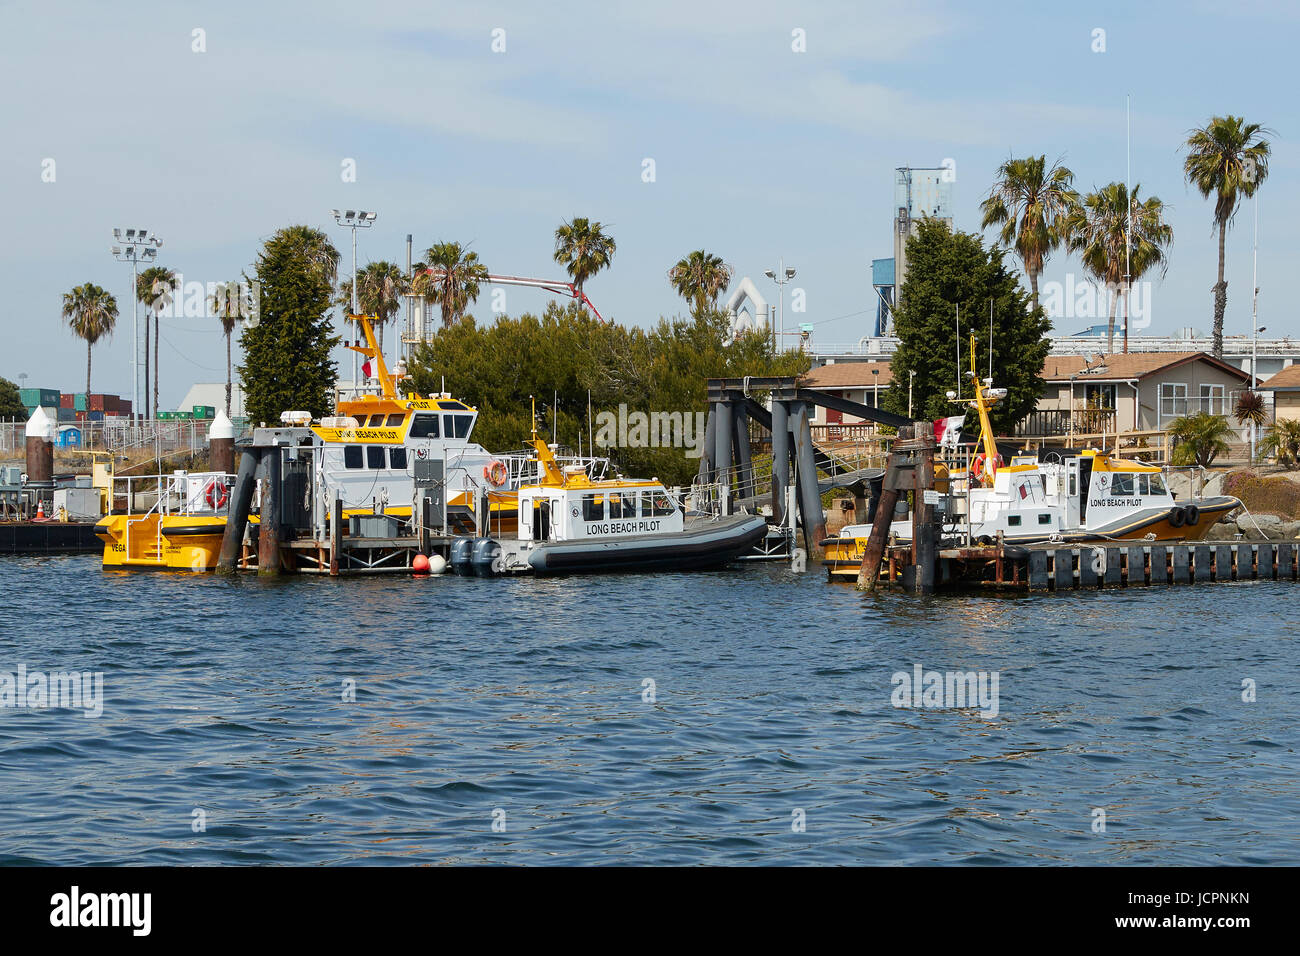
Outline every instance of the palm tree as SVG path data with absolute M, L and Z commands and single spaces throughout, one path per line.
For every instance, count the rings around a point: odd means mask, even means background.
M 1048 167 L 1044 156 L 1009 159 L 998 169 L 996 180 L 988 197 L 981 204 L 983 216 L 981 229 L 1001 224 L 1000 241 L 1004 246 L 1016 249 L 1030 282 L 1033 308 L 1038 307 L 1038 280 L 1047 256 L 1066 240 L 1061 226 L 1078 201 L 1078 194 L 1072 188 L 1073 172 L 1057 162 Z
M 1215 358 L 1222 359 L 1224 314 L 1226 309 L 1225 250 L 1225 234 L 1243 198 L 1252 196 L 1267 176 L 1271 145 L 1262 136 L 1273 133 L 1259 124 L 1245 122 L 1244 117 L 1213 116 L 1205 127 L 1191 130 L 1186 141 L 1187 154 L 1184 165 L 1185 180 L 1205 197 L 1215 194 L 1214 221 L 1218 236 L 1218 266 L 1217 281 L 1214 286 L 1213 353 Z
M 400 310 L 404 297 L 409 290 L 411 283 L 401 267 L 394 263 L 386 261 L 370 262 L 357 272 L 356 293 L 361 313 L 374 316 L 380 349 L 383 350 L 383 330 L 385 325 Z M 339 300 L 341 307 L 351 310 L 352 282 L 348 280 L 339 284 Z
M 733 272 L 732 268 L 719 257 L 708 253 L 704 250 L 696 250 L 679 260 L 668 272 L 668 278 L 674 289 L 693 306 L 694 315 L 698 319 L 708 310 L 714 308 L 718 297 L 729 285 Z
M 616 249 L 615 239 L 603 232 L 601 222 L 590 222 L 587 218 L 576 217 L 556 228 L 554 261 L 565 266 L 576 288 L 578 300 L 585 306 L 583 291 L 585 281 L 610 265 Z
M 486 282 L 489 275 L 487 267 L 479 262 L 477 254 L 462 247 L 460 243 L 442 241 L 428 248 L 422 266 L 424 270 L 416 276 L 411 287 L 412 292 L 421 295 L 427 302 L 439 304 L 443 326 L 448 327 L 463 316 L 466 310 L 478 297 L 481 283 Z
M 158 340 L 160 336 L 159 314 L 170 301 L 169 291 L 175 283 L 175 272 L 163 266 L 151 266 L 136 276 L 136 299 L 154 314 L 154 337 L 153 372 L 154 380 L 152 409 L 156 416 L 159 388 L 158 384 L 159 358 Z M 149 418 L 150 341 L 149 318 L 146 314 L 144 347 L 145 357 L 145 402 L 144 417 Z
M 91 351 L 94 344 L 105 335 L 111 336 L 118 316 L 118 310 L 115 298 L 104 289 L 92 283 L 86 283 L 63 295 L 62 315 L 75 335 L 83 339 L 87 345 L 87 369 L 86 396 L 91 394 Z
M 1300 462 L 1300 419 L 1283 419 L 1277 421 L 1270 427 L 1261 444 L 1260 451 L 1263 455 L 1276 455 L 1279 464 L 1294 465 Z
M 1197 465 L 1207 468 L 1214 459 L 1229 452 L 1228 438 L 1234 434 L 1226 418 L 1204 412 L 1177 418 L 1170 425 L 1168 431 L 1175 444 L 1170 458 L 1174 465 Z
M 1140 183 L 1134 186 L 1131 195 L 1124 183 L 1113 182 L 1087 195 L 1062 221 L 1060 228 L 1070 248 L 1080 253 L 1085 268 L 1104 284 L 1109 294 L 1108 353 L 1113 353 L 1115 317 L 1120 294 L 1126 296 L 1125 351 L 1127 353 L 1128 315 L 1128 297 L 1132 280 L 1159 266 L 1162 276 L 1167 265 L 1167 250 L 1173 239 L 1173 231 L 1164 218 L 1164 204 L 1156 197 L 1140 199 Z
M 244 288 L 241 283 L 233 281 L 220 284 L 209 301 L 209 308 L 221 323 L 227 346 L 227 377 L 225 393 L 225 410 L 228 417 L 231 413 L 232 395 L 232 336 L 237 323 L 244 315 Z

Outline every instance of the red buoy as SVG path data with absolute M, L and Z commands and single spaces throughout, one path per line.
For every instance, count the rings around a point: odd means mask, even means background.
M 415 574 L 425 574 L 429 573 L 430 564 L 428 557 L 423 554 L 417 554 L 412 561 L 412 569 Z

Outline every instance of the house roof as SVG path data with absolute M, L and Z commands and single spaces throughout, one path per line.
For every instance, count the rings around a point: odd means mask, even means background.
M 1084 356 L 1078 355 L 1048 356 L 1044 363 L 1043 376 L 1045 381 L 1054 382 L 1069 381 L 1071 377 L 1096 381 L 1125 381 L 1139 379 L 1195 361 L 1203 361 L 1247 383 L 1251 378 L 1249 374 L 1204 352 L 1131 352 L 1097 356 L 1091 364 L 1085 363 Z
M 892 373 L 890 363 L 881 361 L 847 361 L 824 365 L 810 370 L 801 380 L 801 384 L 807 387 L 816 389 L 839 388 L 859 388 L 888 387 L 892 381 Z
M 1300 364 L 1294 364 L 1283 369 L 1260 384 L 1259 389 L 1264 390 L 1300 390 Z

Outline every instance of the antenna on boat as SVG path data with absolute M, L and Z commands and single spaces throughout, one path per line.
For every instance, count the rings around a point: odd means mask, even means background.
M 992 378 L 993 370 L 993 325 L 994 303 L 992 296 L 990 302 L 989 333 L 989 377 Z
M 956 359 L 957 381 L 957 393 L 959 398 L 961 394 L 962 376 L 960 348 L 961 341 L 960 322 L 960 304 L 956 303 Z
M 1125 305 L 1124 328 L 1124 352 L 1128 353 L 1128 343 L 1130 320 L 1129 307 L 1131 275 L 1130 255 L 1133 199 L 1131 181 L 1131 123 L 1130 108 L 1131 94 L 1126 94 L 1126 180 L 1125 184 L 1126 200 L 1125 241 L 1125 274 L 1124 293 Z
M 588 418 L 588 425 L 589 435 L 588 448 L 594 458 L 594 442 L 592 436 L 592 413 L 591 390 L 588 388 L 588 400 L 587 404 Z

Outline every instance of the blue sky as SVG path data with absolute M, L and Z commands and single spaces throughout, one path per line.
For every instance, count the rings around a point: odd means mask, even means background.
M 296 222 L 329 228 L 348 265 L 349 238 L 328 215 L 332 207 L 376 209 L 379 222 L 360 238 L 360 259 L 402 259 L 408 231 L 420 251 L 439 238 L 469 242 L 493 272 L 559 277 L 551 258 L 555 226 L 575 214 L 606 222 L 619 245 L 612 269 L 589 282 L 588 293 L 607 318 L 644 325 L 685 310 L 664 275 L 682 254 L 703 246 L 771 290 L 762 273 L 784 255 L 806 297 L 807 314 L 785 318 L 813 323 L 818 344 L 854 343 L 871 329 L 870 259 L 889 256 L 893 168 L 956 162 L 956 225 L 974 231 L 996 166 L 1011 154 L 1063 158 L 1084 190 L 1125 176 L 1124 96 L 1132 94 L 1132 178 L 1167 203 L 1175 235 L 1168 273 L 1152 290 L 1150 332 L 1171 334 L 1186 325 L 1209 331 L 1216 254 L 1209 203 L 1183 185 L 1179 147 L 1188 129 L 1227 111 L 1275 129 L 1273 168 L 1260 197 L 1260 320 L 1270 335 L 1300 335 L 1287 281 L 1300 248 L 1293 62 L 1300 8 L 1286 3 L 1091 3 L 657 2 L 653 4 L 489 3 L 205 4 L 0 3 L 0 111 L 6 142 L 0 161 L 9 225 L 0 239 L 0 267 L 10 296 L 0 376 L 70 391 L 84 381 L 84 346 L 59 325 L 60 296 L 89 280 L 117 294 L 123 315 L 113 341 L 95 348 L 95 390 L 131 393 L 129 271 L 108 253 L 113 225 L 147 227 L 164 237 L 163 263 L 205 283 L 239 276 L 274 229 Z M 175 318 L 163 320 L 162 404 L 173 408 L 194 381 L 224 381 L 224 346 L 215 320 Z M 1228 237 L 1228 334 L 1249 333 L 1252 209 L 1245 207 Z M 511 288 L 508 312 L 541 311 L 543 294 Z M 1042 282 L 1063 281 L 1078 263 L 1059 253 L 1049 261 Z M 355 184 L 339 177 L 346 157 L 358 164 Z M 791 50 L 794 29 L 806 31 L 806 53 Z M 41 182 L 42 161 L 55 159 L 56 180 Z M 204 30 L 207 52 L 192 51 L 194 29 Z M 1106 30 L 1106 52 L 1092 51 L 1096 28 Z M 655 182 L 641 181 L 645 158 L 655 160 Z M 491 49 L 496 28 L 505 29 L 506 52 Z M 1093 323 L 1066 319 L 1062 333 Z M 490 317 L 486 294 L 474 312 Z

